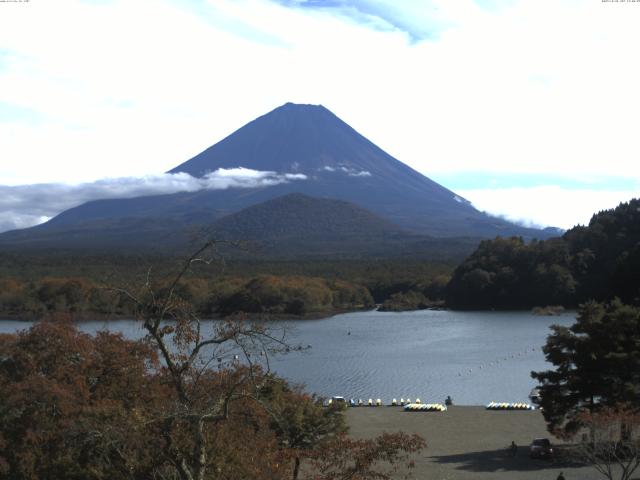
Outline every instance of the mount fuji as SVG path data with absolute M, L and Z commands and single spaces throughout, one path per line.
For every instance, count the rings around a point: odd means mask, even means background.
M 523 227 L 479 211 L 468 201 L 389 155 L 321 105 L 307 105 L 287 103 L 245 125 L 224 139 L 168 172 L 204 178 L 217 172 L 237 171 L 252 172 L 274 180 L 237 187 L 221 188 L 124 199 L 95 200 L 65 211 L 42 225 L 0 234 L 0 245 L 19 245 L 28 247 L 69 248 L 91 245 L 104 249 L 173 247 L 184 243 L 186 232 L 196 227 L 213 228 L 222 218 L 285 195 L 291 203 L 301 198 L 297 194 L 321 200 L 338 200 L 344 203 L 326 203 L 328 209 L 347 202 L 360 211 L 367 210 L 386 227 L 373 230 L 389 232 L 390 227 L 411 236 L 492 238 L 499 235 L 542 239 L 558 235 L 556 229 L 541 230 Z M 237 228 L 232 228 L 240 237 L 244 233 Z M 295 218 L 290 227 L 296 232 Z M 258 210 L 268 215 L 268 208 Z M 349 222 L 341 214 L 341 222 Z

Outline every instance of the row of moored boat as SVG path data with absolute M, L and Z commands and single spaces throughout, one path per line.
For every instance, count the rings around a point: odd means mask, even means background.
M 405 399 L 401 397 L 399 401 L 395 398 L 388 404 L 384 404 L 380 398 L 376 399 L 370 398 L 366 401 L 362 399 L 356 400 L 352 398 L 347 402 L 343 397 L 336 397 L 329 398 L 328 405 L 335 404 L 347 405 L 351 407 L 370 407 L 393 406 L 400 406 L 405 407 L 405 410 L 418 411 L 416 410 L 427 411 L 446 411 L 446 406 L 439 404 L 423 404 L 421 400 L 417 398 L 412 402 L 410 398 Z
M 491 410 L 534 410 L 536 406 L 526 403 L 518 403 L 496 402 L 490 402 L 486 407 L 486 409 Z
M 447 411 L 447 406 L 440 404 L 420 404 L 414 403 L 412 404 L 408 404 L 404 406 L 404 411 L 417 411 L 438 412 L 443 412 Z

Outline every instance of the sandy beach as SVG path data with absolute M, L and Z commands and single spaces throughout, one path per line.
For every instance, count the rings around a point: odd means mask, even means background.
M 383 432 L 403 431 L 407 433 L 417 433 L 426 439 L 428 447 L 415 457 L 414 479 L 449 480 L 468 479 L 555 480 L 561 470 L 567 480 L 579 479 L 588 480 L 602 478 L 593 468 L 571 462 L 559 456 L 552 461 L 529 458 L 529 445 L 533 438 L 548 437 L 554 445 L 563 445 L 562 441 L 550 436 L 546 429 L 544 420 L 540 411 L 491 411 L 479 406 L 452 406 L 445 412 L 406 412 L 400 407 L 367 407 L 349 408 L 346 415 L 350 428 L 350 435 L 356 438 L 366 438 L 375 436 Z M 519 448 L 515 457 L 509 457 L 507 449 L 511 441 L 515 441 Z

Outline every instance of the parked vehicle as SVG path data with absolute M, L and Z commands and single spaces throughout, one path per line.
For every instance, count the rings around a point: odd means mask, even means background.
M 550 440 L 547 438 L 537 438 L 532 441 L 529 452 L 530 458 L 534 458 L 551 459 L 553 456 L 553 449 Z

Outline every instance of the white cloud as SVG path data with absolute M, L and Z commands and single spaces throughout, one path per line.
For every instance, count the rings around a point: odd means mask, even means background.
M 296 180 L 306 180 L 306 176 L 302 174 L 280 174 L 269 171 L 259 171 L 243 168 L 221 169 L 211 172 L 200 178 L 185 173 L 150 175 L 142 177 L 130 177 L 103 179 L 94 182 L 75 184 L 54 183 L 13 186 L 0 185 L 0 232 L 20 228 L 24 228 L 45 222 L 62 211 L 92 200 L 116 198 L 127 198 L 183 192 L 192 192 L 205 189 L 214 190 L 232 188 L 252 188 L 269 186 Z
M 0 212 L 0 232 L 18 229 L 26 228 L 43 223 L 49 220 L 52 217 L 46 216 L 41 216 L 27 212 L 23 212 L 10 210 Z
M 320 169 L 320 171 L 335 172 L 341 172 L 346 174 L 351 177 L 367 177 L 371 176 L 371 172 L 364 170 L 359 170 L 352 168 L 340 165 L 335 167 L 331 166 L 325 166 Z
M 566 189 L 556 186 L 540 186 L 528 188 L 512 188 L 461 190 L 457 192 L 473 203 L 476 208 L 494 215 L 502 216 L 509 220 L 533 226 L 550 226 L 568 229 L 578 224 L 587 225 L 593 214 L 603 210 L 614 208 L 619 204 L 640 196 L 639 191 L 609 191 L 582 189 Z
M 430 0 L 431 11 L 421 2 L 365 1 L 370 13 L 387 22 L 389 29 L 343 12 L 289 8 L 268 0 L 222 0 L 195 2 L 152 0 L 93 2 L 58 0 L 0 5 L 0 102 L 34 114 L 27 116 L 0 115 L 0 183 L 16 185 L 37 182 L 91 181 L 97 178 L 145 175 L 168 171 L 252 119 L 287 101 L 323 104 L 391 154 L 423 173 L 489 170 L 505 172 L 551 172 L 568 176 L 616 174 L 640 178 L 640 145 L 637 141 L 637 113 L 640 109 L 640 67 L 633 61 L 640 39 L 640 4 L 585 0 L 513 0 L 500 9 L 480 8 L 472 0 Z M 420 41 L 420 26 L 433 22 L 438 36 Z

